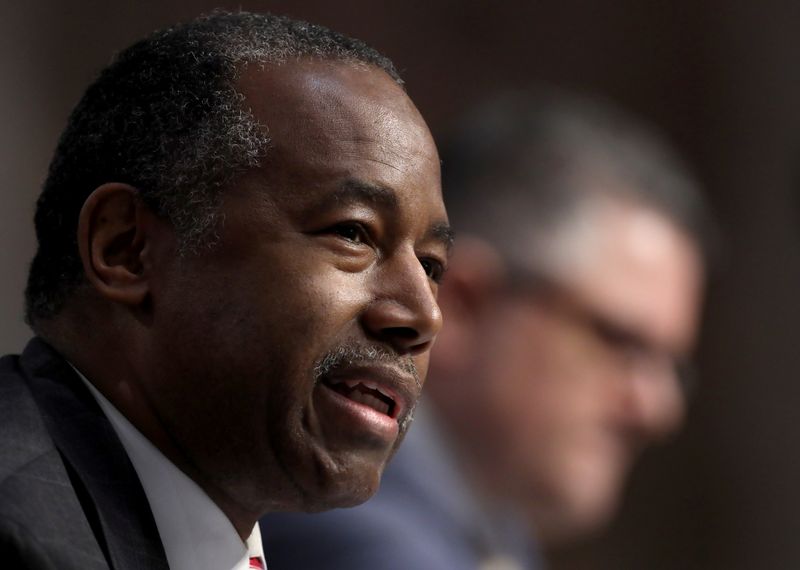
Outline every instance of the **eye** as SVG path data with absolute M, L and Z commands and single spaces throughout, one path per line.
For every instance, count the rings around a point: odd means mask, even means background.
M 434 259 L 428 258 L 422 258 L 420 262 L 427 276 L 436 283 L 439 283 L 444 275 L 445 269 L 444 265 L 440 262 Z
M 595 318 L 592 324 L 598 337 L 606 344 L 620 353 L 631 357 L 640 354 L 649 352 L 649 348 L 647 342 L 634 332 L 616 324 L 601 318 Z
M 331 227 L 328 231 L 350 242 L 358 244 L 362 243 L 366 243 L 369 241 L 366 229 L 359 222 L 344 222 Z

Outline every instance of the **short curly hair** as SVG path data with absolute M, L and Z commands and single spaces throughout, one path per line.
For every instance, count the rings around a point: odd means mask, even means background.
M 523 265 L 533 258 L 541 265 L 554 258 L 560 232 L 572 230 L 571 222 L 582 206 L 598 198 L 633 202 L 651 209 L 680 229 L 692 240 L 707 264 L 716 262 L 720 245 L 719 233 L 697 178 L 657 129 L 608 102 L 545 86 L 502 92 L 472 110 L 440 146 L 444 194 L 451 223 L 462 232 L 476 235 L 494 244 L 506 257 L 508 262 Z M 536 267 L 538 272 L 547 272 L 545 267 Z
M 222 189 L 238 174 L 257 165 L 269 148 L 268 126 L 259 124 L 243 103 L 243 97 L 235 88 L 236 79 L 247 64 L 281 63 L 291 59 L 306 57 L 365 64 L 380 68 L 402 86 L 402 81 L 390 60 L 364 43 L 317 25 L 276 15 L 219 11 L 153 34 L 121 52 L 88 89 L 72 113 L 59 142 L 38 202 L 34 221 L 39 246 L 30 268 L 26 293 L 26 320 L 36 330 L 36 322 L 57 316 L 72 293 L 85 280 L 77 243 L 77 226 L 80 209 L 93 190 L 105 182 L 123 182 L 137 188 L 141 199 L 157 214 L 169 220 L 178 235 L 182 254 L 194 253 L 214 244 Z

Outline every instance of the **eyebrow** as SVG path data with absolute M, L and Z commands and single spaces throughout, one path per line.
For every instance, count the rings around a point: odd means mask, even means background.
M 325 205 L 330 205 L 342 203 L 365 202 L 379 205 L 390 210 L 398 210 L 398 203 L 396 195 L 394 191 L 387 187 L 351 178 L 344 181 L 337 190 L 331 193 L 325 200 Z
M 338 188 L 327 196 L 320 205 L 320 209 L 325 209 L 337 205 L 360 202 L 374 204 L 391 211 L 396 212 L 399 208 L 398 200 L 395 191 L 388 187 L 356 179 L 348 178 Z M 433 224 L 426 233 L 426 238 L 440 242 L 450 255 L 455 239 L 455 233 L 446 222 L 438 222 Z
M 445 246 L 448 255 L 450 255 L 452 249 L 455 241 L 455 232 L 447 223 L 438 223 L 433 225 L 429 232 L 430 235 Z

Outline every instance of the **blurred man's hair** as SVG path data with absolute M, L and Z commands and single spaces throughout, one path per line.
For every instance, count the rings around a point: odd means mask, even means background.
M 137 188 L 140 199 L 174 226 L 184 255 L 213 244 L 219 215 L 220 191 L 238 174 L 257 165 L 269 147 L 268 126 L 257 124 L 234 84 L 248 64 L 282 63 L 300 57 L 356 63 L 378 67 L 402 85 L 393 63 L 366 44 L 317 25 L 273 15 L 215 12 L 200 19 L 155 33 L 120 53 L 90 86 L 72 114 L 55 153 L 36 209 L 35 224 L 39 247 L 30 269 L 26 294 L 26 318 L 35 330 L 37 321 L 54 317 L 84 278 L 76 238 L 78 215 L 87 197 L 102 183 L 120 182 Z
M 450 219 L 456 229 L 486 239 L 512 260 L 521 263 L 534 257 L 544 263 L 555 254 L 554 235 L 584 207 L 605 199 L 624 200 L 653 209 L 681 228 L 707 257 L 714 243 L 711 220 L 697 184 L 683 161 L 661 141 L 665 138 L 652 128 L 607 103 L 547 88 L 505 93 L 479 108 L 450 136 L 441 149 L 445 197 Z

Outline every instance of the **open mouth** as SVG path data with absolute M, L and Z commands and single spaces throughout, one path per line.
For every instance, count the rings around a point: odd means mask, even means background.
M 377 385 L 367 381 L 330 379 L 326 379 L 322 381 L 327 387 L 349 399 L 361 404 L 369 407 L 380 413 L 388 416 L 394 418 L 396 407 L 395 401 L 388 395 L 381 390 Z

